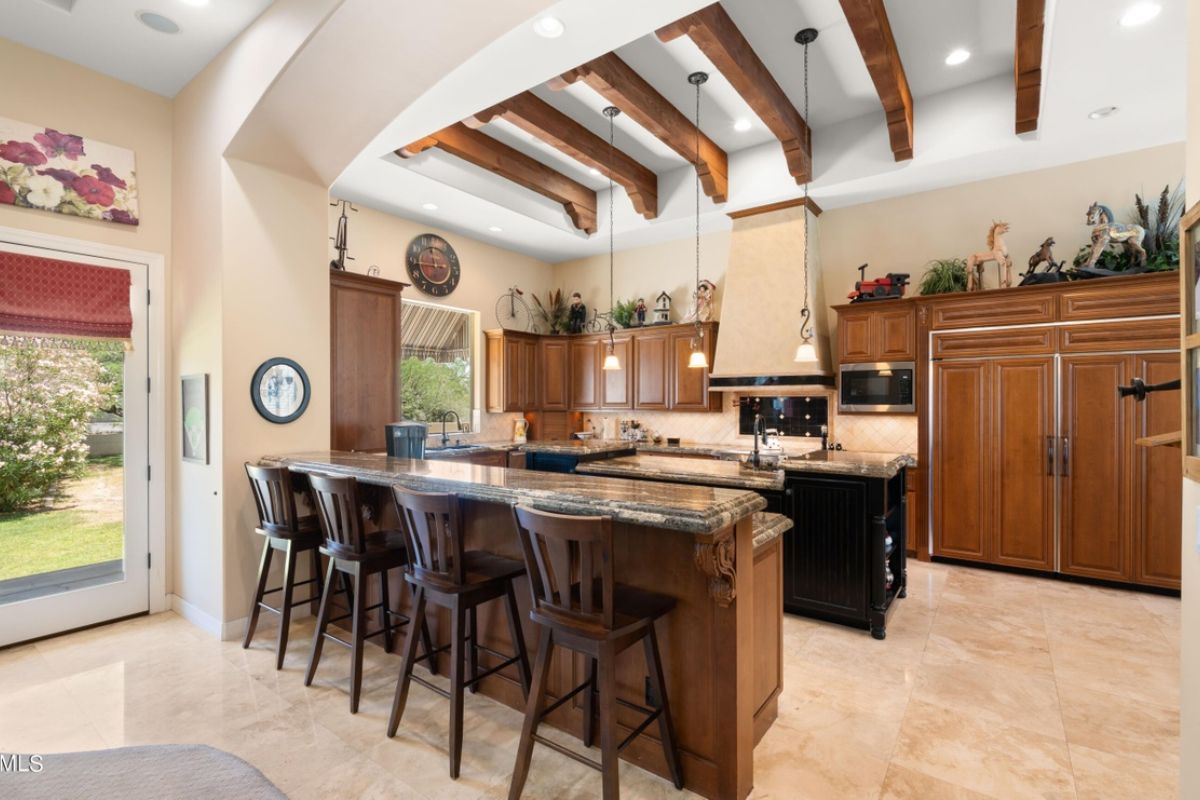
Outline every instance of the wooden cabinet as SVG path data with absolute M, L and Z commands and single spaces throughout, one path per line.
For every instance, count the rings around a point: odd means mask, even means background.
M 990 464 L 987 458 L 991 426 L 991 405 L 989 401 L 989 365 L 982 361 L 934 363 L 933 368 L 933 408 L 931 419 L 933 430 L 933 461 L 931 465 L 931 486 L 933 509 L 933 551 L 935 555 L 980 561 L 988 559 L 987 520 L 991 505 Z
M 670 390 L 669 397 L 670 407 L 675 410 L 706 411 L 712 410 L 714 402 L 719 406 L 719 396 L 715 398 L 709 391 L 709 369 L 689 368 L 689 362 L 695 338 L 695 329 L 672 332 L 670 339 Z M 705 326 L 702 347 L 711 366 L 715 350 L 715 330 L 710 326 Z
M 634 378 L 634 408 L 645 410 L 665 410 L 669 407 L 668 384 L 670 371 L 669 366 L 669 358 L 670 334 L 665 330 L 639 332 L 634 339 L 634 356 L 633 360 Z
M 541 338 L 538 344 L 539 397 L 538 408 L 545 411 L 567 411 L 570 407 L 570 342 L 566 336 L 553 336 Z
M 595 338 L 573 338 L 570 343 L 570 370 L 571 378 L 569 407 L 573 410 L 585 410 L 599 408 L 601 404 L 602 368 L 602 353 L 601 342 Z
M 600 405 L 605 410 L 622 410 L 631 409 L 633 405 L 633 381 L 634 372 L 632 339 L 628 336 L 614 336 L 612 344 L 614 353 L 617 357 L 622 368 L 618 370 L 601 370 Z M 606 339 L 601 342 L 601 364 L 608 351 L 608 343 Z
M 493 413 L 535 411 L 538 406 L 538 382 L 539 370 L 538 337 L 528 334 L 504 331 L 486 331 L 485 377 L 486 381 L 485 398 L 486 410 Z
M 1133 485 L 1135 489 L 1133 507 L 1134 578 L 1136 582 L 1170 588 L 1180 588 L 1181 546 L 1179 510 L 1182 506 L 1182 474 L 1178 449 L 1171 447 L 1146 447 L 1133 445 Z M 1129 397 L 1122 402 L 1134 405 L 1132 433 L 1135 438 L 1179 430 L 1181 409 L 1178 396 L 1172 392 L 1150 393 L 1144 402 L 1136 403 Z M 1177 353 L 1155 353 L 1133 356 L 1134 374 L 1151 385 L 1180 378 L 1180 361 Z
M 916 356 L 916 329 L 915 306 L 910 301 L 878 301 L 855 306 L 843 306 L 838 308 L 838 337 L 839 363 L 868 363 L 893 361 L 913 361 Z
M 402 418 L 400 398 L 401 292 L 407 284 L 341 271 L 330 271 L 331 409 L 331 447 L 335 450 L 382 450 L 385 446 L 384 425 Z

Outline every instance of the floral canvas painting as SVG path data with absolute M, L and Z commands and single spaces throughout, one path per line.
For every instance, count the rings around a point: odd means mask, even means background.
M 137 225 L 139 218 L 134 155 L 133 151 L 51 128 L 41 127 L 0 117 L 0 204 L 39 209 L 129 225 Z

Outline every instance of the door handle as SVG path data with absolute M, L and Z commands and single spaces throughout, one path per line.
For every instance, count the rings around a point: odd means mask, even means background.
M 1047 477 L 1055 475 L 1055 436 L 1046 436 L 1046 455 L 1047 459 L 1046 472 Z
M 1062 469 L 1061 474 L 1064 476 L 1070 476 L 1070 439 L 1066 436 L 1062 436 Z

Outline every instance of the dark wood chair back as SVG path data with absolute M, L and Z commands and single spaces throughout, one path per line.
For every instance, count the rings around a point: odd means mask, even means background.
M 260 528 L 266 533 L 293 533 L 298 530 L 299 522 L 292 481 L 292 475 L 286 467 L 271 467 L 258 465 L 246 462 L 245 467 L 257 508 Z
M 454 494 L 416 492 L 397 486 L 392 489 L 397 511 L 406 540 L 413 577 L 421 580 L 461 587 L 465 580 L 464 563 L 464 548 L 461 503 Z
M 514 515 L 533 597 L 533 608 L 556 620 L 611 631 L 614 625 L 613 593 L 614 589 L 611 518 L 599 516 L 572 516 L 540 511 L 521 505 L 514 505 Z
M 358 498 L 357 483 L 354 477 L 342 477 L 312 473 L 308 475 L 320 526 L 325 538 L 325 546 L 335 554 L 362 555 L 366 549 L 366 540 Z

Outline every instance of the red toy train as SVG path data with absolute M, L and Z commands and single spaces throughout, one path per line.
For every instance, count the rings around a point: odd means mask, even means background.
M 860 279 L 855 282 L 855 288 L 847 295 L 851 302 L 857 302 L 904 297 L 910 275 L 906 273 L 887 273 L 884 277 L 871 280 L 865 279 L 865 271 L 869 264 L 863 264 L 858 268 L 860 272 Z

